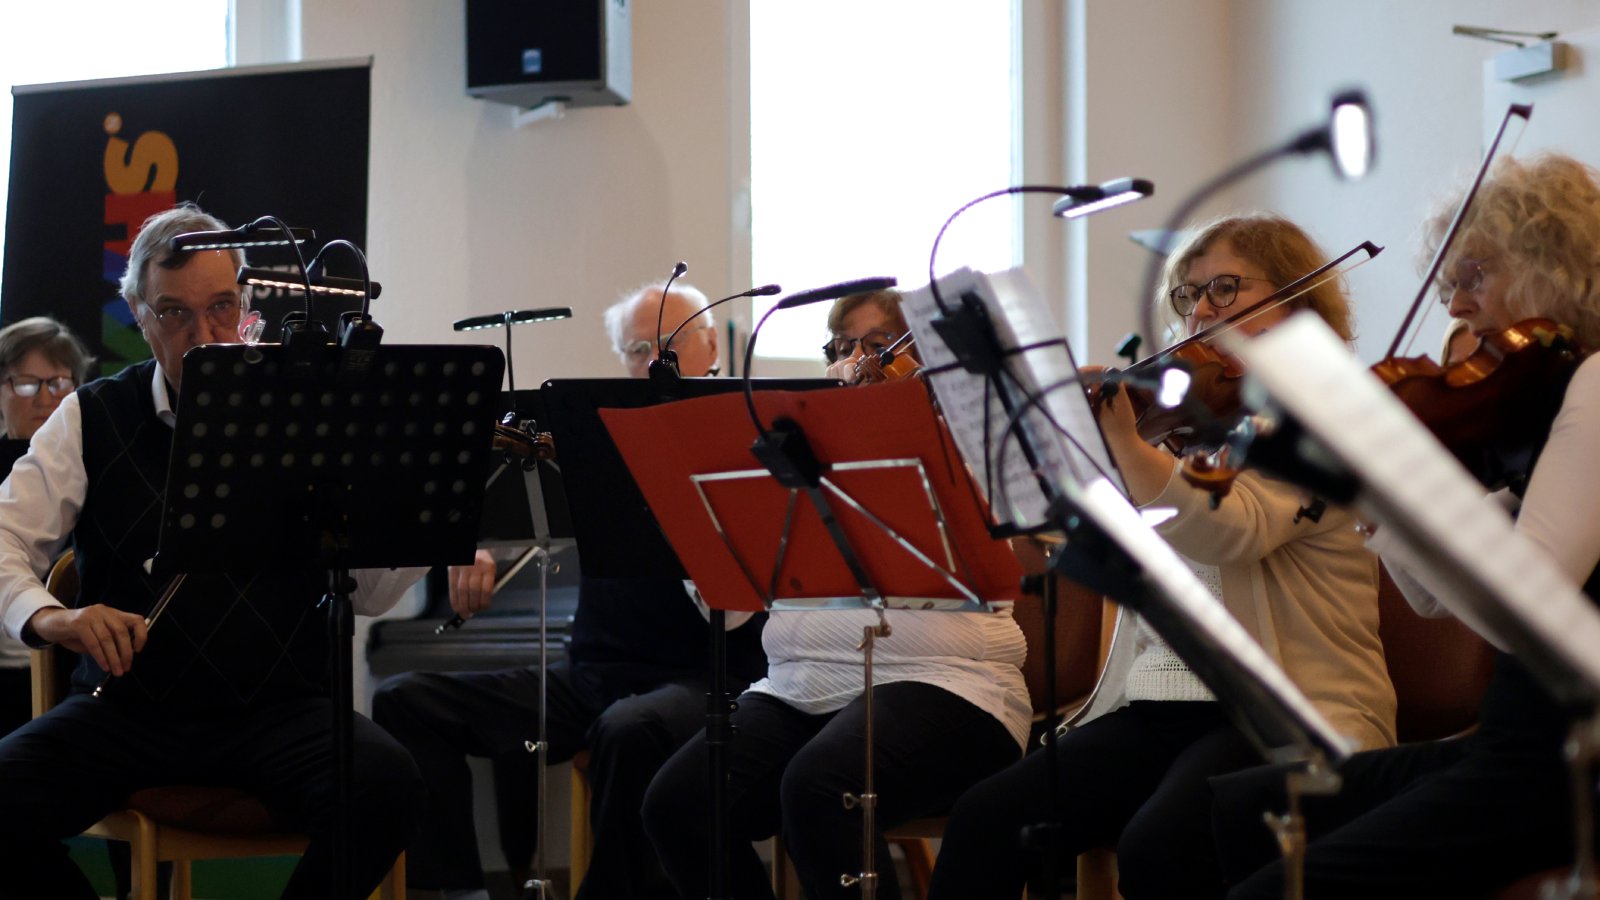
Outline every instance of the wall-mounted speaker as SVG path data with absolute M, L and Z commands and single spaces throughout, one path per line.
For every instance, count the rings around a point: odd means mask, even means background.
M 631 100 L 631 30 L 629 0 L 466 0 L 467 93 L 474 97 L 531 109 L 554 100 L 573 106 L 625 105 Z

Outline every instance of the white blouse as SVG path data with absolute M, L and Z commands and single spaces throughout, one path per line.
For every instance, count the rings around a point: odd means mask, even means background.
M 1020 747 L 1025 742 L 1032 714 L 1027 690 L 1020 668 L 1026 656 L 1026 642 L 1008 606 L 993 613 L 889 610 L 885 614 L 892 633 L 874 641 L 873 685 L 913 681 L 941 687 L 992 715 L 1004 725 Z M 870 610 L 772 611 L 762 636 L 768 660 L 768 676 L 750 686 L 749 691 L 770 695 L 803 712 L 820 715 L 840 710 L 864 691 L 864 659 L 859 647 L 865 627 L 877 623 L 877 613 Z

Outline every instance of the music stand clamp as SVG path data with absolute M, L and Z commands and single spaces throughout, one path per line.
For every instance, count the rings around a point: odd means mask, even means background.
M 279 345 L 204 345 L 186 353 L 154 573 L 220 573 L 259 563 L 262 554 L 309 561 L 328 571 L 329 671 L 333 684 L 333 754 L 338 790 L 335 872 L 337 896 L 348 892 L 349 804 L 353 757 L 351 569 L 460 564 L 473 558 L 495 407 L 504 361 L 498 349 L 486 347 L 385 346 L 366 351 L 356 367 L 339 347 L 301 340 L 292 350 Z

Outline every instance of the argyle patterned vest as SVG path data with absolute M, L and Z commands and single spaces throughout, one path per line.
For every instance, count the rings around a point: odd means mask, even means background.
M 226 575 L 190 575 L 155 624 L 128 674 L 111 682 L 101 697 L 112 701 L 146 704 L 159 713 L 187 715 L 226 711 L 298 697 L 328 693 L 326 609 L 319 606 L 327 575 L 305 563 L 288 564 L 264 550 L 259 567 Z M 73 536 L 81 585 L 79 604 L 101 603 L 142 615 L 148 614 L 167 582 L 147 575 L 143 564 L 155 555 L 173 430 L 157 418 L 151 392 L 154 362 L 145 362 L 80 388 L 84 463 L 88 481 L 86 499 Z M 73 691 L 93 690 L 105 674 L 86 654 L 73 674 Z

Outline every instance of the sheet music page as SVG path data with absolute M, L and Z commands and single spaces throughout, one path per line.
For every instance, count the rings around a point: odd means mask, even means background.
M 1046 500 L 1015 436 L 1007 438 L 1008 412 L 986 378 L 962 370 L 931 323 L 942 314 L 929 286 L 905 293 L 904 307 L 929 379 L 960 450 L 987 495 L 996 519 L 1025 529 L 1045 523 Z M 1076 364 L 1043 299 L 1020 268 L 988 275 L 963 268 L 938 280 L 945 302 L 953 306 L 967 292 L 978 296 L 988 311 L 1002 348 L 1030 348 L 1008 356 L 1007 368 L 1021 396 L 1037 396 L 1041 390 L 1076 376 Z M 1065 477 L 1079 483 L 1103 477 L 1120 488 L 1122 483 L 1081 388 L 1071 384 L 1054 390 L 1025 418 L 1037 444 L 1042 474 L 1058 483 Z
M 1519 634 L 1535 636 L 1541 647 L 1517 646 L 1518 652 L 1551 652 L 1595 691 L 1600 688 L 1600 613 L 1536 546 L 1521 536 L 1504 510 L 1484 501 L 1485 490 L 1438 442 L 1381 381 L 1362 365 L 1316 315 L 1301 313 L 1252 341 L 1228 337 L 1224 341 L 1279 402 L 1363 480 L 1362 509 L 1408 544 L 1406 558 L 1431 564 L 1409 572 L 1464 622 L 1486 624 L 1515 647 Z

